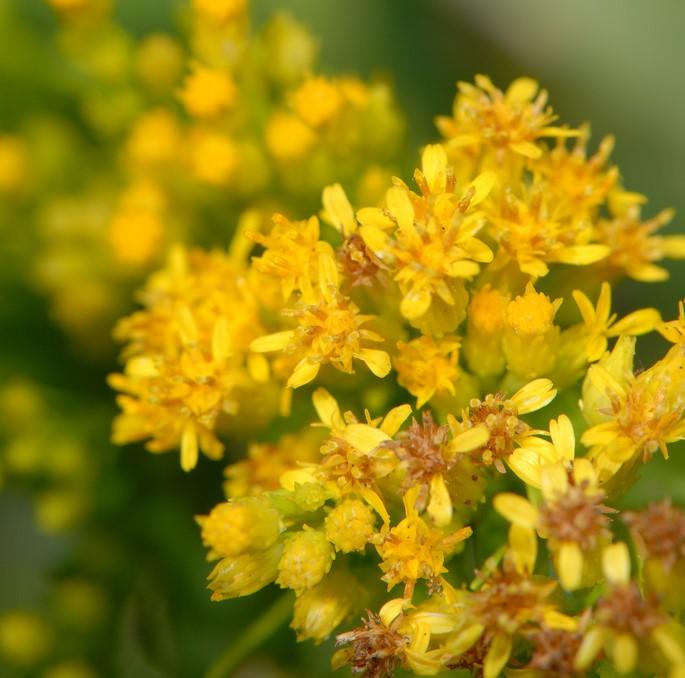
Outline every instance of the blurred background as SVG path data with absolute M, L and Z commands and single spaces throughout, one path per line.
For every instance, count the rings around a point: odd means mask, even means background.
M 222 500 L 219 465 L 205 461 L 191 476 L 181 473 L 176 455 L 152 456 L 135 445 L 116 449 L 108 443 L 115 405 L 104 378 L 117 367 L 115 345 L 105 336 L 86 348 L 60 323 L 45 291 L 55 268 L 40 263 L 46 245 L 60 245 L 59 219 L 71 219 L 68 209 L 49 230 L 37 215 L 35 190 L 16 198 L 0 197 L 0 676 L 41 676 L 52 678 L 202 676 L 214 661 L 238 642 L 250 644 L 242 632 L 278 595 L 270 588 L 246 600 L 211 603 L 203 584 L 208 568 L 193 517 Z M 561 120 L 573 126 L 589 120 L 592 127 L 592 149 L 609 132 L 616 136 L 615 158 L 628 188 L 649 196 L 646 217 L 672 205 L 677 216 L 665 232 L 685 232 L 682 219 L 685 148 L 685 40 L 685 5 L 681 1 L 569 0 L 553 3 L 542 0 L 423 0 L 251 0 L 251 14 L 257 27 L 278 9 L 288 12 L 309 27 L 319 43 L 321 71 L 379 76 L 391 82 L 406 120 L 406 150 L 397 160 L 397 170 L 407 176 L 419 146 L 436 138 L 433 116 L 450 112 L 457 80 L 472 80 L 475 73 L 486 73 L 502 88 L 519 75 L 539 79 Z M 50 157 L 70 158 L 72 163 L 57 182 L 64 193 L 76 191 L 81 156 L 93 165 L 110 161 L 101 148 L 102 138 L 83 124 L 79 111 L 81 81 L 56 45 L 58 22 L 41 0 L 0 0 L 0 135 L 26 135 Z M 280 627 L 265 643 L 251 649 L 235 676 L 327 676 L 331 645 L 295 644 L 292 631 Z M 186 3 L 174 0 L 116 0 L 115 15 L 128 34 L 140 37 L 161 31 L 177 34 Z M 668 262 L 670 281 L 648 285 L 622 283 L 615 300 L 618 311 L 651 304 L 671 318 L 685 287 L 685 266 Z M 670 475 L 656 458 L 626 500 L 628 504 L 668 494 L 685 503 L 685 486 L 674 469 L 685 470 L 682 445 L 674 449 Z M 226 243 L 231 227 L 220 221 L 197 241 Z M 643 362 L 662 347 L 658 339 L 640 340 Z M 133 309 L 132 282 L 126 282 L 120 313 Z

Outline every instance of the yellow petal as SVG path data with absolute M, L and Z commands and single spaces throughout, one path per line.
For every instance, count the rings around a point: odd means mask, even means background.
M 386 196 L 386 202 L 388 210 L 396 220 L 400 230 L 406 232 L 413 232 L 414 210 L 410 200 L 406 189 L 399 186 L 394 186 L 387 191 Z
M 615 668 L 619 673 L 626 674 L 634 671 L 637 664 L 638 652 L 638 646 L 634 637 L 629 633 L 622 633 L 614 637 L 611 650 L 611 654 Z
M 437 144 L 425 146 L 422 156 L 422 172 L 425 177 L 432 194 L 444 192 L 446 187 L 447 167 L 448 160 L 446 152 L 442 145 Z
M 356 222 L 352 208 L 342 186 L 338 183 L 325 187 L 323 192 L 322 199 L 323 205 L 330 223 L 340 232 L 346 237 L 353 233 L 356 229 Z
M 531 504 L 528 500 L 521 496 L 513 493 L 500 493 L 493 498 L 493 507 L 505 518 L 515 525 L 531 529 L 536 529 L 539 518 L 539 513 L 536 507 Z
M 473 195 L 470 201 L 470 205 L 474 206 L 480 203 L 488 196 L 495 184 L 497 179 L 496 173 L 492 171 L 487 171 L 482 173 L 471 182 L 467 187 L 465 192 L 473 190 Z
M 539 410 L 553 400 L 557 393 L 551 380 L 545 378 L 541 378 L 532 381 L 525 385 L 514 394 L 511 399 L 520 414 L 524 414 Z
M 651 634 L 652 638 L 671 664 L 685 666 L 685 649 L 677 631 L 675 632 L 665 624 L 654 629 Z
M 600 393 L 604 394 L 613 393 L 621 399 L 625 399 L 626 394 L 623 388 L 606 369 L 599 365 L 594 365 L 588 369 L 587 375 L 592 384 Z
M 252 341 L 249 347 L 250 351 L 258 353 L 269 352 L 283 350 L 292 340 L 295 333 L 291 330 L 287 330 L 260 337 Z
M 428 514 L 431 518 L 437 527 L 445 527 L 451 522 L 453 511 L 452 503 L 442 475 L 438 474 L 431 478 L 430 489 L 430 499 L 426 509 Z
M 573 290 L 572 295 L 578 307 L 585 324 L 591 327 L 596 323 L 596 316 L 594 307 L 588 297 L 580 290 Z
M 371 452 L 382 443 L 391 440 L 389 436 L 381 430 L 365 424 L 349 424 L 343 431 L 342 436 L 347 442 L 357 449 L 366 454 Z
M 268 360 L 262 354 L 254 353 L 249 353 L 247 356 L 247 365 L 248 371 L 252 379 L 256 382 L 262 384 L 266 383 L 269 379 L 270 373 L 270 368 Z
M 457 453 L 469 452 L 482 447 L 487 443 L 490 437 L 490 432 L 485 424 L 479 424 L 456 435 L 449 444 L 450 452 Z
M 618 542 L 604 548 L 602 555 L 602 565 L 604 574 L 607 580 L 613 584 L 623 584 L 628 582 L 630 578 L 630 569 L 631 569 L 629 552 L 625 543 Z
M 391 371 L 391 362 L 390 357 L 387 352 L 377 349 L 364 348 L 355 356 L 364 362 L 370 370 L 376 377 L 383 378 Z
M 384 624 L 389 627 L 397 616 L 402 613 L 408 601 L 402 598 L 396 598 L 385 603 L 381 608 L 379 612 L 379 616 Z
M 411 320 L 419 317 L 425 314 L 428 310 L 431 304 L 431 294 L 429 290 L 425 288 L 412 288 L 402 299 L 400 307 L 401 312 L 404 317 Z
M 519 154 L 532 159 L 538 159 L 542 154 L 542 149 L 534 143 L 526 141 L 521 141 L 519 142 L 511 143 L 510 146 L 511 150 Z
M 185 426 L 183 431 L 181 443 L 181 466 L 183 470 L 187 472 L 191 470 L 197 465 L 198 457 L 198 442 L 197 433 L 193 422 L 188 422 Z
M 377 230 L 381 232 L 391 230 L 395 225 L 394 221 L 380 208 L 368 207 L 366 208 L 361 208 L 357 213 L 357 219 L 361 224 Z
M 318 481 L 313 467 L 309 467 L 292 469 L 285 472 L 280 476 L 279 481 L 282 488 L 291 492 L 294 491 L 297 485 L 303 485 L 309 483 L 317 483 Z
M 595 488 L 598 482 L 596 469 L 595 468 L 590 460 L 586 458 L 579 458 L 574 460 L 573 471 L 574 482 L 577 486 L 581 486 L 585 485 L 588 488 Z
M 312 395 L 312 401 L 318 416 L 322 423 L 329 427 L 337 426 L 342 423 L 342 419 L 337 401 L 325 388 L 317 388 Z
M 331 252 L 326 249 L 321 249 L 318 255 L 318 264 L 319 286 L 324 299 L 330 299 L 339 286 L 338 271 L 336 262 Z
M 578 627 L 578 623 L 576 619 L 568 615 L 562 613 L 554 609 L 548 608 L 543 612 L 544 621 L 545 625 L 553 629 L 571 631 L 575 631 Z
M 582 576 L 583 562 L 583 556 L 580 548 L 576 542 L 563 542 L 560 546 L 558 554 L 558 565 L 559 577 L 561 585 L 566 591 L 575 591 L 580 585 Z
M 533 573 L 537 556 L 538 541 L 536 532 L 532 529 L 515 524 L 512 524 L 509 530 L 508 541 L 509 549 L 507 553 L 508 557 L 512 559 L 514 565 L 517 571 L 523 573 Z
M 596 244 L 581 245 L 565 247 L 556 253 L 555 260 L 561 263 L 576 265 L 586 265 L 594 263 L 607 257 L 611 251 L 608 246 Z
M 620 320 L 613 324 L 609 332 L 609 336 L 617 336 L 623 334 L 634 336 L 638 336 L 652 331 L 661 321 L 661 316 L 658 310 L 651 308 L 647 308 L 638 310 L 629 314 Z
M 461 655 L 473 646 L 483 634 L 485 627 L 481 624 L 476 623 L 469 626 L 465 629 L 448 640 L 445 645 L 445 651 L 455 656 Z
M 386 508 L 380 496 L 372 490 L 365 488 L 361 488 L 357 490 L 360 495 L 379 515 L 386 526 L 390 524 L 390 517 Z
M 568 487 L 568 480 L 565 465 L 560 463 L 545 466 L 541 471 L 541 491 L 545 500 L 549 502 L 554 501 L 559 497 L 566 494 Z
M 685 259 L 685 236 L 681 235 L 671 235 L 669 236 L 664 236 L 661 240 L 661 247 L 664 257 L 676 259 Z
M 511 654 L 512 644 L 512 640 L 511 636 L 500 632 L 494 638 L 489 648 L 485 658 L 483 669 L 483 674 L 484 678 L 497 678 L 507 663 Z
M 550 420 L 550 435 L 555 448 L 561 459 L 569 461 L 573 459 L 575 455 L 575 437 L 573 427 L 570 420 L 567 416 L 562 414 L 557 420 Z
M 586 670 L 593 662 L 602 649 L 607 638 L 607 631 L 602 627 L 596 626 L 589 629 L 584 635 L 574 661 L 574 665 L 577 670 L 582 671 Z
M 320 363 L 313 363 L 304 358 L 298 363 L 289 379 L 288 380 L 286 386 L 293 389 L 300 387 L 312 381 L 318 374 L 320 367 Z
M 412 409 L 410 405 L 406 404 L 394 408 L 388 412 L 380 426 L 381 430 L 391 437 L 395 435 L 406 419 L 410 416 Z
M 535 96 L 539 88 L 538 84 L 534 79 L 526 77 L 521 77 L 513 81 L 507 89 L 505 96 L 506 101 L 511 103 L 522 104 L 531 101 Z
M 230 343 L 230 336 L 228 320 L 226 317 L 219 317 L 215 323 L 212 335 L 212 356 L 214 361 L 220 363 L 226 360 L 230 354 L 231 350 Z

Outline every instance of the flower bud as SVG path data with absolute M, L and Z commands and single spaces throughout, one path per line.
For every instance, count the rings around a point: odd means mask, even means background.
M 333 544 L 337 550 L 346 553 L 354 551 L 363 551 L 374 532 L 375 515 L 372 509 L 365 503 L 357 499 L 346 499 L 330 511 L 325 521 L 326 536 Z
M 256 497 L 247 497 L 222 503 L 214 507 L 208 516 L 197 517 L 197 521 L 200 525 L 203 543 L 210 549 L 210 558 L 237 556 L 248 551 L 257 551 L 269 548 L 276 542 L 280 533 L 279 513 L 264 500 Z
M 305 527 L 305 529 L 292 535 L 285 545 L 282 556 L 278 565 L 278 574 L 277 583 L 283 588 L 291 588 L 299 594 L 320 582 L 330 569 L 335 555 L 333 548 L 322 532 Z

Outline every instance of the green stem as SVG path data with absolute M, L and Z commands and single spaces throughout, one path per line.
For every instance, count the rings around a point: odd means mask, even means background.
M 214 663 L 206 673 L 205 678 L 225 678 L 231 675 L 240 662 L 259 646 L 287 621 L 292 612 L 293 607 L 291 594 L 283 595 L 274 602 L 272 606 L 253 623 Z

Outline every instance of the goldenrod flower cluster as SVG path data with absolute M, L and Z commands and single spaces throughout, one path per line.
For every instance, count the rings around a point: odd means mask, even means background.
M 344 179 L 360 198 L 375 200 L 380 183 L 387 178 L 402 149 L 403 123 L 389 85 L 381 80 L 364 81 L 353 75 L 330 77 L 317 73 L 318 43 L 307 29 L 287 14 L 275 13 L 263 26 L 252 28 L 246 2 L 189 2 L 183 34 L 157 32 L 138 38 L 128 33 L 118 21 L 110 0 L 45 0 L 56 13 L 60 24 L 53 56 L 79 82 L 65 93 L 77 114 L 74 122 L 38 115 L 15 134 L 0 134 L 0 198 L 10 196 L 22 220 L 35 224 L 32 246 L 38 251 L 32 273 L 35 285 L 49 298 L 53 316 L 81 345 L 103 358 L 111 344 L 108 333 L 115 319 L 130 310 L 130 293 L 152 269 L 160 265 L 170 245 L 179 240 L 209 241 L 217 226 L 236 221 L 247 208 L 260 210 L 267 216 L 276 209 L 291 211 L 298 205 L 315 205 L 324 184 Z
M 141 296 L 145 309 L 120 322 L 118 334 L 126 342 L 124 374 L 111 377 L 123 408 L 113 431 L 116 440 L 146 439 L 151 452 L 179 448 L 185 470 L 196 466 L 198 448 L 213 459 L 222 455 L 221 436 L 259 419 L 247 457 L 226 468 L 226 501 L 197 519 L 210 560 L 217 561 L 208 579 L 213 601 L 243 596 L 271 584 L 294 592 L 293 628 L 299 640 L 319 642 L 338 633 L 333 665 L 378 678 L 403 668 L 424 676 L 462 667 L 489 678 L 501 675 L 542 677 L 588 675 L 601 665 L 627 675 L 639 670 L 673 677 L 685 675 L 685 632 L 680 623 L 685 556 L 685 516 L 668 502 L 623 515 L 616 506 L 642 465 L 685 436 L 685 316 L 666 322 L 650 307 L 619 317 L 612 310 L 612 287 L 624 275 L 644 282 L 664 279 L 663 257 L 685 258 L 684 238 L 657 234 L 671 213 L 641 217 L 645 197 L 626 189 L 610 159 L 611 137 L 589 154 L 589 128 L 561 126 L 536 81 L 523 77 L 502 91 L 483 75 L 474 84 L 460 83 L 452 117 L 437 118 L 443 141 L 424 147 L 412 178 L 392 177 L 377 201 L 349 201 L 341 180 L 323 188 L 320 213 L 300 220 L 275 214 L 271 225 L 241 222 L 228 252 L 174 251 L 167 267 L 151 277 Z M 313 158 L 310 136 L 364 98 L 359 85 L 313 77 L 295 90 L 289 111 L 271 120 L 267 139 L 280 158 Z M 191 112 L 204 120 L 235 104 L 234 88 L 218 81 L 202 96 L 202 82 L 221 75 L 197 69 L 186 83 L 183 97 Z M 634 369 L 636 337 L 656 330 L 671 344 L 662 359 L 639 370 Z M 475 561 L 480 530 L 497 529 L 501 544 L 481 562 Z M 272 419 L 289 431 L 277 442 L 263 435 Z M 629 525 L 635 552 L 620 538 L 619 523 Z M 303 421 L 308 402 L 316 416 Z

